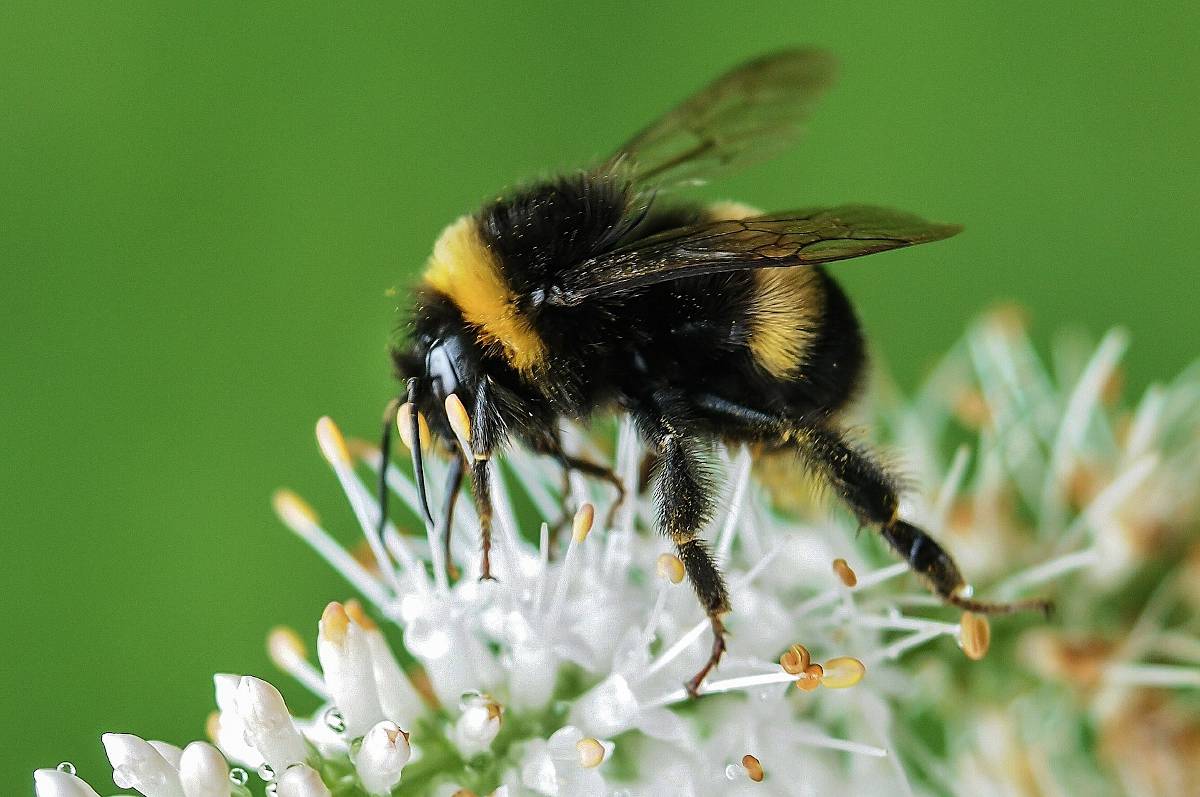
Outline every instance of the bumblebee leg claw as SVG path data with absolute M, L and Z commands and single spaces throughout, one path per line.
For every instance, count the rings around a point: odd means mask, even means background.
M 699 672 L 689 681 L 683 685 L 690 698 L 694 699 L 701 696 L 700 690 L 704 680 L 712 670 L 717 667 L 726 649 L 725 635 L 726 630 L 719 615 L 709 615 L 713 637 L 712 647 L 709 658 Z

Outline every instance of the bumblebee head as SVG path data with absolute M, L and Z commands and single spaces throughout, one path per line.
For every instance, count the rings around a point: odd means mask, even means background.
M 407 385 L 408 399 L 424 417 L 440 448 L 448 453 L 456 448 L 455 437 L 445 413 L 446 397 L 455 394 L 467 408 L 473 407 L 484 368 L 485 352 L 481 349 L 476 330 L 462 318 L 462 314 L 453 303 L 432 289 L 419 293 L 407 340 L 391 350 L 397 378 Z
M 407 386 L 401 396 L 390 404 L 385 416 L 385 426 L 398 422 L 412 425 L 402 431 L 408 440 L 417 441 L 423 437 L 421 418 L 428 429 L 432 446 L 446 455 L 459 458 L 457 439 L 446 412 L 446 399 L 455 394 L 465 406 L 470 407 L 481 377 L 478 356 L 478 346 L 468 328 L 461 324 L 440 323 L 432 324 L 427 314 L 417 319 L 416 328 L 409 344 L 391 351 L 397 377 Z M 431 525 L 436 523 L 430 510 L 425 485 L 422 445 L 412 445 L 414 475 L 423 515 Z M 397 417 L 396 410 L 405 399 L 416 411 Z
M 455 446 L 455 438 L 445 413 L 445 403 L 448 396 L 456 394 L 466 407 L 470 407 L 481 376 L 478 345 L 469 329 L 459 325 L 441 325 L 432 329 L 419 330 L 407 347 L 392 351 L 397 376 L 407 387 L 407 398 L 425 419 L 430 431 L 441 448 L 451 451 Z

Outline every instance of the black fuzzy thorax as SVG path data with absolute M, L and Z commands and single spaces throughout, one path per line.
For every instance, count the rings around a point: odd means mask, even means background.
M 594 257 L 661 231 L 696 223 L 703 215 L 702 206 L 651 204 L 619 178 L 582 173 L 531 186 L 486 205 L 476 216 L 481 238 L 495 256 L 516 298 L 517 310 L 529 319 L 548 350 L 545 362 L 532 373 L 517 374 L 499 354 L 476 350 L 473 355 L 479 378 L 490 378 L 506 399 L 512 431 L 521 434 L 564 416 L 580 420 L 614 405 L 632 408 L 656 391 L 667 389 L 678 396 L 715 395 L 776 416 L 809 418 L 836 412 L 854 396 L 864 364 L 862 338 L 852 308 L 835 281 L 822 271 L 817 284 L 824 310 L 803 364 L 795 378 L 781 379 L 767 372 L 753 358 L 749 346 L 756 281 L 751 270 L 680 279 L 566 308 L 546 301 L 561 274 Z M 439 337 L 462 331 L 466 325 L 454 304 L 428 290 L 419 296 L 412 327 L 413 351 L 395 354 L 400 373 L 417 374 L 424 350 Z M 706 431 L 725 434 L 724 424 L 713 419 Z

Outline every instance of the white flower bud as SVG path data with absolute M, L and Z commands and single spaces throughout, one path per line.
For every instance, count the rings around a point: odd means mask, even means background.
M 385 717 L 403 726 L 410 725 L 424 710 L 422 700 L 398 661 L 383 633 L 357 601 L 347 601 L 345 609 L 353 624 L 359 628 L 366 640 L 371 658 L 379 702 Z
M 410 758 L 411 752 L 408 735 L 393 722 L 384 721 L 377 724 L 369 730 L 354 761 L 360 779 L 367 792 L 374 795 L 387 795 L 401 781 L 401 771 Z
M 229 767 L 221 753 L 215 747 L 205 742 L 197 741 L 188 745 L 183 751 L 180 759 L 179 774 L 182 787 L 186 797 L 230 797 L 232 784 L 229 779 Z
M 211 720 L 208 728 L 209 736 L 227 759 L 255 770 L 265 762 L 261 754 L 247 743 L 244 724 L 237 711 L 236 698 L 238 685 L 242 676 L 222 673 L 214 674 L 215 700 L 219 711 Z
M 246 742 L 260 753 L 268 765 L 276 772 L 281 772 L 292 764 L 305 762 L 308 752 L 303 739 L 296 727 L 282 697 L 276 688 L 267 682 L 251 676 L 243 676 L 239 683 L 236 696 L 236 709 L 244 727 Z
M 158 740 L 148 740 L 148 744 L 156 750 L 174 769 L 179 770 L 181 758 L 183 752 L 181 748 L 170 743 Z
M 473 756 L 488 749 L 500 730 L 502 710 L 500 705 L 486 696 L 478 695 L 471 698 L 465 703 L 462 713 L 456 722 L 454 734 L 456 744 L 464 756 Z
M 177 770 L 151 745 L 139 737 L 129 734 L 107 733 L 102 736 L 102 742 L 113 769 L 113 780 L 120 789 L 134 788 L 147 797 L 184 797 Z
M 350 620 L 342 604 L 333 602 L 326 607 L 319 624 L 317 652 L 332 701 L 343 717 L 346 737 L 350 739 L 361 737 L 374 725 L 384 719 L 378 696 L 371 653 L 364 630 Z
M 304 764 L 298 764 L 287 768 L 277 779 L 277 797 L 331 797 L 331 792 L 314 769 Z
M 86 782 L 73 774 L 55 769 L 40 769 L 34 772 L 35 790 L 37 797 L 100 797 Z

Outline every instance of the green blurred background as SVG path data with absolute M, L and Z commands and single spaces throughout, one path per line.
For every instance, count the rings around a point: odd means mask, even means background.
M 1195 3 L 1113 6 L 1073 3 L 641 4 L 320 4 L 269 9 L 252 3 L 0 3 L 0 390 L 4 631 L 0 794 L 30 793 L 30 770 L 69 758 L 104 792 L 111 789 L 97 735 L 110 728 L 178 742 L 201 736 L 215 669 L 273 675 L 261 643 L 268 627 L 284 621 L 312 634 L 321 606 L 349 590 L 270 515 L 271 489 L 287 483 L 312 498 L 334 527 L 349 529 L 350 516 L 312 442 L 312 423 L 327 412 L 350 432 L 371 435 L 390 387 L 384 348 L 398 301 L 384 290 L 409 283 L 442 226 L 508 184 L 601 155 L 672 102 L 740 59 L 786 43 L 819 42 L 843 58 L 843 79 L 816 115 L 803 147 L 702 194 L 774 208 L 858 200 L 889 204 L 967 225 L 954 241 L 838 267 L 879 349 L 903 383 L 911 384 L 975 313 L 1000 298 L 1029 306 L 1040 340 L 1064 324 L 1099 331 L 1118 322 L 1135 332 L 1128 378 L 1133 389 L 1174 373 L 1195 355 L 1200 133 L 1200 11 Z M 284 684 L 285 694 L 307 709 L 300 690 Z

